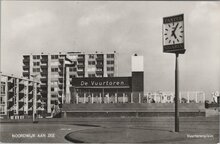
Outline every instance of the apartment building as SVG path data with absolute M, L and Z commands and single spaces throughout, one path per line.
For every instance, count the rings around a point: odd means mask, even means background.
M 43 54 L 45 53 L 37 54 L 23 55 L 23 76 L 28 78 L 32 75 L 35 75 L 39 79 L 40 83 L 41 90 L 42 100 L 48 113 L 51 113 L 51 109 L 54 105 L 59 104 L 61 108 L 63 103 L 69 103 L 70 99 L 70 92 L 69 88 L 71 85 L 70 81 L 75 77 L 112 77 L 117 76 L 118 72 L 117 65 L 117 57 L 118 57 L 116 52 L 108 53 L 101 53 L 99 52 L 91 53 L 73 52 L 61 53 L 54 54 Z
M 40 83 L 29 79 L 22 78 L 0 74 L 1 87 L 0 91 L 0 116 L 1 118 L 10 119 L 22 119 L 26 118 L 31 117 L 35 114 L 40 115 L 42 111 L 42 107 L 40 89 Z

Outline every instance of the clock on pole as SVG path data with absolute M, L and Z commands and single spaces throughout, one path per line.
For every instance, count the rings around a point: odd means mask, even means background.
M 178 15 L 168 17 L 164 17 L 163 20 L 163 52 L 168 53 L 172 53 L 183 54 L 185 53 L 184 42 L 184 15 L 182 14 Z

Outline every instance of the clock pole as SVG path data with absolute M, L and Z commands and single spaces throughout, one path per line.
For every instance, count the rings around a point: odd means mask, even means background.
M 179 82 L 178 78 L 179 80 L 178 75 L 178 59 L 179 53 L 176 53 L 175 70 L 175 132 L 179 132 L 179 113 L 178 109 L 179 97 Z

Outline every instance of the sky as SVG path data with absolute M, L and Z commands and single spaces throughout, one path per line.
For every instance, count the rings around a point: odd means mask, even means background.
M 27 54 L 52 53 L 76 51 L 87 52 L 87 53 L 98 51 L 103 53 L 116 51 L 119 55 L 118 65 L 119 71 L 119 76 L 131 76 L 131 56 L 135 53 L 144 56 L 144 77 L 145 91 L 174 91 L 174 84 L 175 54 L 163 53 L 162 40 L 162 19 L 165 17 L 184 13 L 185 41 L 186 54 L 179 56 L 179 79 L 180 91 L 205 91 L 207 99 L 211 99 L 211 92 L 220 91 L 220 2 L 196 1 L 183 1 L 181 2 L 169 1 L 109 1 L 105 2 L 101 1 L 1 1 L 1 71 L 5 74 L 13 74 L 16 76 L 22 76 L 22 55 Z

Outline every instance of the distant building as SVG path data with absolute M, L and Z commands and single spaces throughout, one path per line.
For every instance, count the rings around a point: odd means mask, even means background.
M 160 91 L 156 92 L 147 92 L 147 93 L 144 97 L 144 102 L 147 103 L 174 103 L 175 94 L 174 92 L 164 91 Z M 179 92 L 179 102 L 182 103 L 204 103 L 205 101 L 205 93 L 201 91 L 189 91 L 185 92 Z
M 42 111 L 42 107 L 40 89 L 40 83 L 37 82 L 29 79 L 15 77 L 2 74 L 0 74 L 1 87 L 0 92 L 0 117 L 3 118 L 17 119 L 21 119 L 34 116 L 33 115 L 33 111 L 34 113 L 35 114 L 40 115 Z
M 51 54 L 43 54 L 45 53 L 39 54 L 23 55 L 23 76 L 29 78 L 32 74 L 37 75 L 40 81 L 42 100 L 48 113 L 51 113 L 51 108 L 57 103 L 61 105 L 63 103 L 69 102 L 70 92 L 69 88 L 71 84 L 70 83 L 71 79 L 75 77 L 81 78 L 84 77 L 112 77 L 117 76 L 118 72 L 117 65 L 117 52 L 107 53 L 103 54 L 98 52 L 92 53 L 70 52 L 65 53 Z
M 220 95 L 219 91 L 215 91 L 217 92 L 212 92 L 212 95 L 214 103 L 216 103 L 220 104 Z

